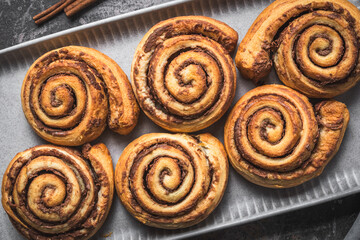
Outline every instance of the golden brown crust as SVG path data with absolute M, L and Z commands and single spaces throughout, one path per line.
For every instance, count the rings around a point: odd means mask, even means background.
M 330 98 L 345 92 L 356 84 L 360 79 L 360 55 L 358 50 L 360 41 L 360 11 L 352 4 L 346 0 L 277 0 L 268 6 L 257 18 L 240 44 L 235 60 L 236 64 L 243 76 L 259 83 L 263 77 L 269 74 L 272 64 L 270 57 L 273 54 L 275 67 L 280 80 L 286 85 L 300 91 L 309 97 L 320 98 Z
M 171 229 L 182 228 L 194 225 L 203 220 L 212 212 L 222 199 L 228 180 L 228 163 L 225 150 L 220 141 L 208 133 L 195 136 L 182 134 L 152 133 L 144 135 L 132 142 L 126 147 L 118 161 L 115 172 L 115 184 L 117 193 L 126 209 L 137 219 L 144 224 L 160 228 Z
M 4 175 L 2 185 L 2 204 L 12 223 L 22 235 L 29 239 L 89 239 L 103 224 L 111 207 L 114 190 L 114 177 L 111 157 L 105 145 L 99 144 L 92 146 L 88 144 L 83 147 L 83 154 L 71 149 L 49 145 L 42 145 L 31 148 L 17 154 L 10 163 Z
M 72 146 L 77 146 L 96 139 L 105 129 L 107 120 L 110 129 L 120 134 L 128 134 L 136 125 L 139 113 L 139 109 L 127 77 L 120 67 L 109 57 L 94 49 L 76 46 L 69 46 L 50 51 L 35 61 L 29 69 L 23 82 L 21 96 L 23 110 L 28 121 L 38 135 L 50 142 L 61 145 Z
M 231 163 L 236 170 L 249 181 L 262 186 L 273 188 L 285 188 L 298 185 L 319 175 L 326 165 L 337 152 L 342 141 L 349 119 L 349 113 L 345 104 L 332 100 L 323 101 L 315 106 L 315 111 L 305 96 L 285 86 L 277 85 L 266 85 L 251 90 L 240 99 L 231 112 L 226 123 L 224 133 L 225 146 Z
M 131 76 L 133 89 L 140 106 L 148 117 L 158 125 L 170 131 L 191 132 L 206 128 L 219 119 L 229 107 L 234 97 L 236 85 L 236 72 L 234 64 L 229 54 L 236 46 L 238 37 L 236 31 L 223 23 L 207 17 L 199 16 L 188 16 L 169 19 L 158 23 L 147 32 L 137 47 L 132 64 Z

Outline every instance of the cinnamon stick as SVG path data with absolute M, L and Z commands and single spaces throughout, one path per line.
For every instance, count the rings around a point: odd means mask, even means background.
M 34 19 L 36 24 L 40 24 L 52 18 L 57 14 L 63 10 L 68 18 L 74 15 L 85 8 L 96 2 L 98 0 L 61 0 L 55 4 L 42 12 L 33 17 L 33 21 Z
M 52 18 L 57 14 L 60 12 L 67 6 L 73 2 L 75 1 L 73 0 L 60 0 L 60 1 L 42 12 L 33 17 L 33 21 L 34 19 L 36 24 L 40 24 Z
M 76 0 L 71 4 L 67 6 L 64 10 L 64 11 L 68 18 L 74 15 L 85 8 L 96 2 L 98 0 Z

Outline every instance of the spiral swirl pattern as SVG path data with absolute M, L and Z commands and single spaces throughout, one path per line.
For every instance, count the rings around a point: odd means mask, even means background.
M 360 79 L 359 49 L 360 29 L 360 11 L 353 5 L 345 0 L 336 1 L 328 0 L 313 0 L 297 1 L 281 0 L 273 3 L 260 15 L 263 23 L 256 31 L 249 31 L 240 46 L 236 58 L 237 66 L 245 76 L 256 81 L 268 74 L 272 64 L 269 57 L 273 50 L 275 68 L 281 81 L 288 86 L 302 92 L 309 97 L 322 98 L 330 98 L 345 92 L 356 84 Z M 249 38 L 254 39 L 254 35 L 261 35 L 261 42 L 249 43 Z M 245 60 L 251 55 L 250 61 L 246 63 Z M 265 32 L 260 34 L 261 29 Z
M 334 101 L 325 101 L 317 105 L 315 114 L 312 106 L 305 96 L 287 87 L 279 85 L 266 85 L 251 90 L 241 98 L 232 111 L 225 126 L 225 145 L 232 164 L 236 170 L 246 178 L 257 184 L 269 187 L 289 187 L 297 185 L 315 176 L 319 175 L 327 163 L 338 150 L 349 119 L 349 113 L 344 104 Z M 318 122 L 321 118 L 334 123 L 334 127 Z
M 228 166 L 226 153 L 221 143 L 210 134 L 202 134 L 195 137 L 183 134 L 169 134 L 153 133 L 144 135 L 129 144 L 123 152 L 116 167 L 115 176 L 116 189 L 123 204 L 131 214 L 144 224 L 161 228 L 180 228 L 193 225 L 201 221 L 208 216 L 219 203 L 226 187 L 228 176 Z
M 2 204 L 14 226 L 28 239 L 89 239 L 101 226 L 105 220 L 111 205 L 114 191 L 112 162 L 109 152 L 104 144 L 98 144 L 92 147 L 88 145 L 84 146 L 82 155 L 70 149 L 47 145 L 37 146 L 17 154 L 8 167 L 3 178 L 2 189 Z
M 133 129 L 137 122 L 139 111 L 129 81 L 121 69 L 112 59 L 93 49 L 82 47 L 70 46 L 54 50 L 47 53 L 34 62 L 28 71 L 22 86 L 22 102 L 23 110 L 27 119 L 38 135 L 50 142 L 61 145 L 76 146 L 93 140 L 99 136 L 105 128 L 107 119 L 110 128 L 120 134 L 127 134 Z
M 140 105 L 148 117 L 160 126 L 171 131 L 191 132 L 205 128 L 220 118 L 228 108 L 234 96 L 236 83 L 236 74 L 235 67 L 229 53 L 235 48 L 237 41 L 237 33 L 227 25 L 207 17 L 188 16 L 169 19 L 154 26 L 144 37 L 137 48 L 132 65 L 131 77 L 134 91 Z

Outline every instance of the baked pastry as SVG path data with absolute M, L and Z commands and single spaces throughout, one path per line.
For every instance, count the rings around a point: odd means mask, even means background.
M 149 118 L 158 125 L 170 131 L 183 132 L 191 132 L 206 128 L 215 122 L 227 111 L 234 97 L 236 85 L 236 72 L 234 63 L 229 54 L 235 49 L 238 37 L 237 33 L 227 25 L 211 18 L 200 16 L 177 17 L 160 22 L 151 28 L 142 39 L 137 48 L 133 59 L 131 73 L 132 84 L 135 95 L 142 109 Z
M 243 177 L 252 182 L 259 185 L 272 188 L 285 188 L 298 185 L 321 174 L 324 168 L 336 153 L 339 148 L 349 121 L 349 113 L 344 103 L 333 100 L 323 101 L 315 105 L 315 111 L 305 96 L 285 86 L 279 85 L 265 85 L 254 89 L 246 93 L 237 103 L 231 112 L 226 123 L 224 133 L 225 146 L 232 165 Z
M 83 147 L 82 154 L 72 149 L 48 145 L 42 145 L 31 148 L 17 154 L 10 163 L 3 177 L 2 186 L 2 204 L 12 223 L 20 233 L 28 239 L 89 239 L 104 223 L 112 203 L 114 188 L 114 182 L 112 160 L 107 148 L 103 143 L 92 146 L 88 144 Z
M 221 142 L 209 134 L 202 134 L 195 136 L 183 134 L 151 133 L 142 136 L 130 143 L 125 149 L 120 157 L 115 170 L 115 186 L 122 203 L 129 212 L 137 219 L 144 224 L 155 227 L 169 229 L 183 228 L 194 225 L 203 220 L 212 212 L 222 199 L 228 180 L 228 165 L 226 153 Z
M 236 55 L 236 64 L 243 76 L 257 83 L 270 72 L 272 64 L 271 59 L 272 55 L 277 74 L 284 84 L 301 92 L 309 97 L 318 98 L 329 98 L 343 93 L 355 85 L 360 79 L 360 56 L 359 52 L 360 26 L 360 12 L 358 8 L 346 0 L 277 0 L 268 6 L 258 17 L 252 25 L 241 43 Z
M 38 135 L 51 143 L 69 146 L 77 146 L 93 140 L 100 136 L 106 126 L 107 120 L 110 129 L 120 134 L 128 134 L 136 125 L 139 113 L 139 109 L 132 91 L 131 86 L 125 74 L 119 66 L 109 57 L 94 49 L 76 46 L 68 46 L 48 52 L 35 61 L 29 69 L 23 82 L 21 96 L 23 110 L 28 121 Z

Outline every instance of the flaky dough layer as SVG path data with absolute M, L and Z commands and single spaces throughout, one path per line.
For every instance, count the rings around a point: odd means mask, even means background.
M 323 101 L 315 105 L 315 111 L 305 96 L 285 86 L 279 85 L 265 85 L 254 89 L 245 94 L 238 102 L 232 110 L 227 120 L 224 131 L 225 146 L 231 163 L 238 172 L 249 181 L 262 186 L 273 188 L 285 188 L 298 185 L 321 174 L 327 164 L 337 152 L 339 148 L 349 121 L 349 112 L 344 103 L 333 100 Z
M 268 75 L 273 63 L 280 79 L 284 84 L 301 92 L 309 97 L 318 98 L 328 98 L 336 96 L 345 92 L 354 86 L 360 79 L 360 56 L 359 52 L 360 28 L 360 12 L 358 8 L 346 0 L 277 0 L 268 6 L 258 17 L 250 28 L 239 46 L 235 60 L 237 66 L 244 77 L 251 79 L 256 83 L 260 83 L 263 77 Z
M 12 223 L 20 233 L 28 239 L 88 239 L 97 232 L 104 222 L 111 207 L 114 189 L 114 178 L 112 160 L 109 151 L 103 143 L 92 146 L 88 144 L 83 146 L 82 154 L 72 149 L 50 145 L 42 145 L 31 148 L 17 154 L 10 163 L 4 175 L 2 185 L 2 204 Z
M 147 225 L 160 228 L 171 229 L 182 228 L 194 225 L 203 220 L 212 212 L 222 199 L 228 180 L 228 163 L 226 153 L 220 141 L 208 133 L 195 136 L 183 134 L 151 133 L 142 136 L 132 142 L 126 147 L 118 161 L 115 172 L 115 182 L 118 195 L 126 209 L 138 220 Z
M 193 132 L 208 127 L 219 119 L 229 107 L 234 97 L 236 86 L 236 72 L 234 64 L 230 54 L 236 46 L 238 37 L 237 33 L 227 25 L 211 18 L 200 16 L 185 16 L 169 19 L 161 22 L 152 27 L 145 35 L 137 47 L 132 64 L 131 76 L 133 89 L 141 108 L 150 119 L 161 127 L 174 132 Z
M 139 109 L 129 82 L 125 74 L 115 61 L 97 50 L 91 48 L 75 46 L 68 46 L 48 52 L 35 61 L 29 69 L 23 82 L 21 94 L 23 111 L 29 123 L 38 135 L 51 143 L 69 146 L 77 146 L 96 139 L 104 131 L 107 121 L 111 130 L 121 134 L 128 134 L 136 125 L 139 113 Z

